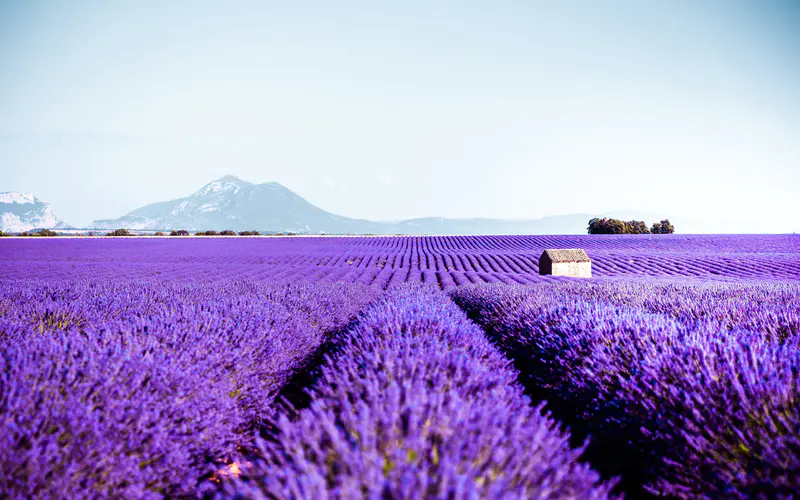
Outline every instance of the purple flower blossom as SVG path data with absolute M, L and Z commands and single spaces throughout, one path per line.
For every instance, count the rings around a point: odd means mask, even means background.
M 429 498 L 606 498 L 613 483 L 601 483 L 598 475 L 578 460 L 582 448 L 570 449 L 568 434 L 522 394 L 508 363 L 456 306 L 440 294 L 417 288 L 400 288 L 366 311 L 355 326 L 341 337 L 338 350 L 324 364 L 320 381 L 313 389 L 313 403 L 293 420 L 282 414 L 277 420 L 277 437 L 260 443 L 260 457 L 227 492 L 248 497 L 351 498 L 356 497 Z
M 748 330 L 759 324 L 737 312 L 736 303 L 749 310 L 750 306 L 736 300 L 737 296 L 764 296 L 764 308 L 797 303 L 798 290 L 776 285 L 773 291 L 758 284 L 749 288 L 731 284 L 707 294 L 702 290 L 636 285 L 620 287 L 554 283 L 530 287 L 486 286 L 458 289 L 451 295 L 515 361 L 524 376 L 522 380 L 535 400 L 546 399 L 557 417 L 572 425 L 577 434 L 593 436 L 586 457 L 605 473 L 621 474 L 626 490 L 635 493 L 642 487 L 653 494 L 667 494 L 685 498 L 748 497 L 762 495 L 771 498 L 790 495 L 800 489 L 800 409 L 797 390 L 800 373 L 799 339 L 782 319 L 798 313 L 793 309 L 788 316 L 760 315 L 766 331 Z M 669 298 L 660 299 L 665 290 L 705 296 L 705 302 L 687 313 L 669 310 L 660 315 L 648 312 L 669 305 Z M 617 304 L 629 303 L 640 308 L 604 303 L 604 297 Z
M 110 283 L 68 282 L 0 282 L 0 302 L 4 309 L 0 322 L 0 415 L 0 490 L 14 496 L 111 496 L 144 497 L 180 494 L 192 491 L 212 460 L 234 454 L 237 445 L 248 444 L 250 430 L 272 412 L 271 402 L 281 387 L 307 361 L 326 339 L 326 334 L 346 325 L 350 317 L 377 296 L 375 290 L 343 284 L 276 286 L 259 283 L 174 284 L 121 281 Z

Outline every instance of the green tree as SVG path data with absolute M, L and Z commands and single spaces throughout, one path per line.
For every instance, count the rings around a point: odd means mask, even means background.
M 675 230 L 674 226 L 670 222 L 667 218 L 661 221 L 654 223 L 650 231 L 654 234 L 673 234 Z

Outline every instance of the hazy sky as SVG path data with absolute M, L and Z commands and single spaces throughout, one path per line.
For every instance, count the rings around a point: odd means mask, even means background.
M 345 216 L 387 220 L 423 216 L 532 218 L 551 214 L 633 209 L 709 219 L 770 219 L 787 231 L 800 229 L 800 2 L 759 0 L 588 1 L 300 1 L 269 2 L 0 0 L 0 191 L 23 190 L 51 202 L 61 218 L 76 226 L 98 218 L 114 218 L 142 205 L 190 194 L 212 179 L 231 173 L 251 182 L 278 181 L 320 207 Z

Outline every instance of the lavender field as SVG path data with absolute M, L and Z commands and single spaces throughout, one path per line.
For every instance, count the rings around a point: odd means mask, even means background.
M 0 497 L 21 498 L 598 498 L 796 498 L 800 489 L 800 241 L 799 235 L 745 236 L 618 235 L 612 236 L 563 236 L 0 239 Z M 582 280 L 538 276 L 538 258 L 544 248 L 585 248 L 593 261 L 594 278 Z
M 205 282 L 229 279 L 247 279 L 274 282 L 288 280 L 354 282 L 382 288 L 404 282 L 425 282 L 446 290 L 457 285 L 492 282 L 527 284 L 538 281 L 538 258 L 544 248 L 585 248 L 593 260 L 593 275 L 600 277 L 668 277 L 725 280 L 800 280 L 800 235 L 739 236 L 625 235 L 602 236 L 461 236 L 401 237 L 354 237 L 178 238 L 64 239 L 40 241 L 27 239 L 0 240 L 0 279 L 67 278 L 156 279 Z

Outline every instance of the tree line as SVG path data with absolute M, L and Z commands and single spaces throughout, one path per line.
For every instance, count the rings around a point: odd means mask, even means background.
M 673 234 L 675 229 L 668 219 L 653 223 L 649 229 L 645 222 L 636 220 L 626 221 L 610 218 L 592 218 L 589 222 L 587 230 L 589 234 Z
M 244 231 L 236 232 L 232 230 L 224 230 L 219 232 L 212 230 L 206 231 L 199 231 L 193 234 L 197 236 L 256 236 L 261 234 L 257 231 Z M 106 234 L 108 236 L 136 236 L 136 233 L 131 232 L 124 228 L 120 228 Z M 188 236 L 192 235 L 189 231 L 182 229 L 173 230 L 167 235 L 172 236 Z M 159 231 L 154 233 L 153 236 L 166 236 L 167 234 Z

